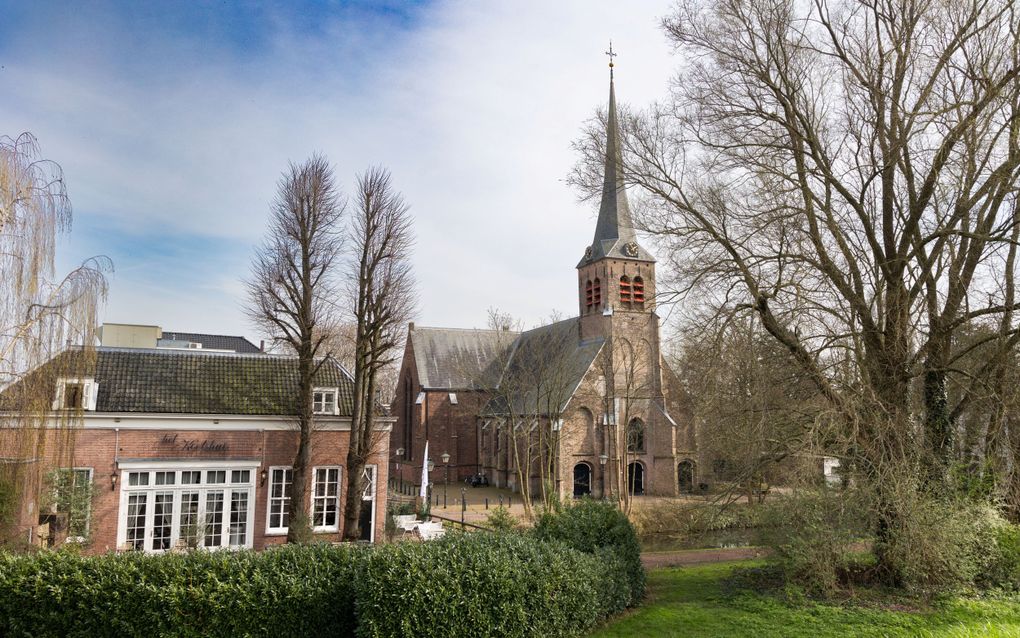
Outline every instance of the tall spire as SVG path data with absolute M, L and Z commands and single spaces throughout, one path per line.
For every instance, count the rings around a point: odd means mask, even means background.
M 654 261 L 653 257 L 638 244 L 634 229 L 625 188 L 619 126 L 617 116 L 616 106 L 613 58 L 617 56 L 610 41 L 610 47 L 606 54 L 609 58 L 610 80 L 609 104 L 607 121 L 603 191 L 593 243 L 587 250 L 579 266 L 594 260 L 609 257 L 647 261 Z

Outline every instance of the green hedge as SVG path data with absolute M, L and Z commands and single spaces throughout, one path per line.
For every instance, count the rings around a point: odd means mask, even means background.
M 380 547 L 369 556 L 359 578 L 357 608 L 360 637 L 417 636 L 490 636 L 495 637 L 572 636 L 584 633 L 619 607 L 608 603 L 619 588 L 620 573 L 612 573 L 612 565 L 558 543 L 538 542 L 518 532 L 490 534 L 454 535 L 427 543 L 406 543 Z
M 258 552 L 204 552 L 158 556 L 127 554 L 84 557 L 64 552 L 45 552 L 33 555 L 0 555 L 0 636 L 257 636 L 267 635 L 286 636 L 351 635 L 354 630 L 354 574 L 364 549 L 347 546 L 312 545 L 284 547 Z
M 534 530 L 535 538 L 546 541 L 562 541 L 574 549 L 598 555 L 604 560 L 617 561 L 616 569 L 622 569 L 627 578 L 624 584 L 630 590 L 618 592 L 618 596 L 626 596 L 624 607 L 635 604 L 643 598 L 645 587 L 645 572 L 640 559 L 640 545 L 634 528 L 626 516 L 614 504 L 583 498 L 559 513 L 548 513 L 539 518 Z
M 63 551 L 18 555 L 0 553 L 0 636 L 362 636 L 489 636 L 508 637 L 580 635 L 640 598 L 645 581 L 633 528 L 613 506 L 583 502 L 559 514 L 543 517 L 534 533 L 451 534 L 437 541 L 368 547 L 316 545 L 279 547 L 261 552 L 200 552 L 154 556 L 134 553 L 86 557 Z

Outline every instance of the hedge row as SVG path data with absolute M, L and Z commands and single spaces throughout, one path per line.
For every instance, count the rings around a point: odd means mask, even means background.
M 33 555 L 0 554 L 0 636 L 316 636 L 490 636 L 509 637 L 578 635 L 640 599 L 644 584 L 634 532 L 624 517 L 608 505 L 581 503 L 559 515 L 542 518 L 534 533 L 452 534 L 438 541 L 369 547 L 316 545 L 282 547 L 259 552 L 204 552 L 159 556 L 127 554 L 84 557 L 64 552 L 45 552 Z
M 314 545 L 281 547 L 261 552 L 199 552 L 175 555 L 124 554 L 84 557 L 65 552 L 47 552 L 31 555 L 0 554 L 0 636 L 281 636 L 352 635 L 356 625 L 353 617 L 355 572 L 365 549 L 348 546 Z

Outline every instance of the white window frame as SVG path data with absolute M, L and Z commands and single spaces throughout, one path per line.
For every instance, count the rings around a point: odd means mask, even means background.
M 320 415 L 339 415 L 339 392 L 337 387 L 319 387 L 313 389 L 312 397 L 313 405 L 313 414 Z M 316 395 L 321 394 L 325 395 L 327 393 L 332 393 L 332 407 L 327 407 L 324 395 L 321 401 L 316 401 Z M 317 410 L 315 407 L 316 403 L 320 403 L 322 407 Z
M 272 497 L 273 479 L 274 471 L 293 472 L 292 466 L 269 466 L 268 471 L 266 497 L 266 535 L 283 535 L 287 534 L 289 530 L 288 526 L 271 527 L 271 520 L 273 496 Z M 284 497 L 279 500 L 289 501 L 292 498 L 288 495 Z M 292 480 L 291 485 L 294 485 Z
M 219 533 L 219 546 L 206 546 L 202 540 L 200 547 L 209 550 L 233 550 L 253 547 L 256 501 L 255 482 L 259 465 L 250 461 L 204 461 L 176 462 L 148 462 L 120 463 L 120 499 L 118 515 L 117 547 L 122 549 L 127 543 L 127 524 L 128 502 L 131 495 L 146 493 L 142 551 L 146 553 L 161 553 L 174 550 L 181 537 L 181 517 L 182 493 L 198 492 L 199 498 L 198 521 L 206 521 L 208 493 L 223 493 L 223 505 Z M 153 549 L 154 513 L 155 498 L 157 493 L 172 493 L 171 532 L 168 549 Z M 230 545 L 230 526 L 232 496 L 236 493 L 246 494 L 247 504 L 244 521 L 245 543 L 238 545 Z M 192 471 L 201 470 L 203 483 L 197 484 L 182 484 L 179 479 L 181 471 Z M 175 471 L 176 475 L 173 484 L 155 485 L 155 475 L 156 471 Z M 147 485 L 129 486 L 128 475 L 132 472 L 144 472 L 150 475 Z M 210 484 L 205 481 L 207 471 L 225 471 L 227 480 L 223 483 Z M 231 483 L 231 470 L 249 470 L 249 481 L 245 483 Z
M 68 536 L 65 542 L 73 542 L 82 543 L 86 541 L 91 531 L 92 495 L 90 494 L 85 514 L 85 536 L 70 536 L 71 513 L 67 511 L 68 519 Z M 70 467 L 59 468 L 55 471 L 66 471 L 72 474 L 70 489 L 75 489 L 74 476 L 76 472 L 83 472 L 87 473 L 87 482 L 90 492 L 93 488 L 95 472 L 93 467 L 87 467 L 76 466 Z M 54 494 L 54 501 L 59 500 L 59 495 Z
M 378 487 L 378 467 L 374 464 L 368 464 L 363 469 L 362 481 L 370 480 L 370 487 L 373 488 L 369 493 L 368 485 L 363 491 L 362 496 L 362 500 L 371 502 L 370 509 L 371 513 L 370 520 L 370 528 L 369 543 L 375 543 L 376 510 Z
M 95 411 L 99 385 L 94 378 L 57 378 L 56 391 L 52 406 L 53 410 L 65 411 L 75 409 L 64 407 L 65 388 L 70 385 L 78 385 L 82 386 L 82 402 L 81 409 L 85 411 Z
M 342 479 L 343 467 L 339 465 L 324 465 L 312 467 L 309 516 L 314 524 L 315 503 L 317 499 L 329 499 L 329 496 L 319 497 L 316 496 L 317 475 L 319 470 L 337 470 L 336 493 L 335 499 L 336 509 L 336 525 L 331 525 L 313 526 L 311 530 L 315 533 L 334 533 L 339 532 L 340 522 L 342 517 L 341 502 Z

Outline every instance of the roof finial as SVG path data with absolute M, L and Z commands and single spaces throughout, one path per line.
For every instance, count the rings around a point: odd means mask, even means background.
M 609 48 L 605 53 L 609 58 L 609 64 L 611 81 L 613 78 L 613 71 L 614 65 L 613 58 L 619 54 L 613 53 L 612 42 L 610 39 Z

